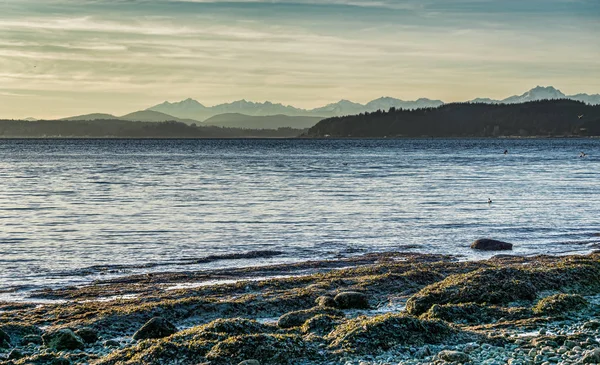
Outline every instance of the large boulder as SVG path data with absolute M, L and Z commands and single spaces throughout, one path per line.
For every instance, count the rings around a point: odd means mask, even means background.
M 473 249 L 487 251 L 495 251 L 508 250 L 512 250 L 513 244 L 505 242 L 491 239 L 478 239 L 472 243 L 470 247 Z
M 68 350 L 83 350 L 85 347 L 84 341 L 71 330 L 67 328 L 45 333 L 42 336 L 43 343 L 47 347 L 53 349 L 57 351 Z
M 362 293 L 358 292 L 350 292 L 342 292 L 336 295 L 334 299 L 337 307 L 341 309 L 368 309 L 369 307 L 368 299 L 366 295 Z
M 142 326 L 133 336 L 133 340 L 155 339 L 167 337 L 177 332 L 177 329 L 174 324 L 173 324 L 164 318 L 160 317 L 154 317 Z

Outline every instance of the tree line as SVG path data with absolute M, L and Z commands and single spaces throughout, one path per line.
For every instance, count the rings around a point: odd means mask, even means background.
M 515 104 L 452 103 L 433 108 L 410 110 L 392 108 L 387 111 L 379 111 L 350 116 L 328 118 L 319 122 L 305 133 L 303 137 L 367 137 L 371 138 L 384 137 L 467 137 L 532 136 L 600 136 L 600 106 L 588 105 L 582 102 L 565 99 L 559 100 L 546 100 Z
M 0 138 L 54 138 L 58 137 L 67 138 L 283 138 L 296 137 L 307 130 L 287 128 L 271 129 L 257 129 L 227 128 L 212 126 L 195 126 L 173 121 L 163 122 L 137 122 L 118 120 L 73 121 L 59 120 L 24 121 L 19 120 L 0 120 Z

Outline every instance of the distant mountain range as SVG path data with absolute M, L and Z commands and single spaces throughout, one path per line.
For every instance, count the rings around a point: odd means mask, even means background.
M 61 119 L 61 120 L 72 121 L 79 120 L 83 121 L 104 120 L 111 120 L 134 121 L 152 122 L 175 121 L 190 124 L 199 123 L 198 121 L 189 119 L 184 119 L 158 112 L 146 110 L 130 113 L 120 117 L 111 114 L 97 113 L 75 116 Z
M 380 109 L 387 110 L 391 107 L 407 109 L 413 109 L 439 106 L 445 103 L 439 100 L 421 99 L 414 101 L 405 101 L 388 97 L 382 97 L 364 105 L 346 100 L 313 109 L 304 109 L 269 102 L 259 103 L 242 100 L 221 104 L 211 107 L 207 107 L 195 100 L 189 99 L 173 103 L 167 102 L 148 108 L 147 110 L 156 111 L 177 117 L 204 121 L 216 115 L 234 113 L 252 116 L 271 116 L 276 115 L 326 117 L 357 114 L 364 112 L 371 112 Z
M 303 129 L 314 125 L 320 120 L 331 117 L 353 115 L 380 110 L 387 111 L 391 108 L 409 110 L 437 107 L 444 105 L 443 101 L 424 98 L 412 101 L 406 101 L 390 97 L 382 97 L 364 104 L 357 103 L 347 100 L 343 100 L 313 109 L 304 109 L 267 101 L 263 103 L 241 100 L 208 107 L 191 98 L 178 102 L 165 102 L 146 109 L 119 117 L 109 114 L 97 113 L 66 118 L 62 120 L 119 120 L 153 122 L 172 121 L 208 126 L 216 126 L 242 128 L 250 129 L 279 128 L 285 127 Z M 600 104 L 600 94 L 586 94 L 566 95 L 553 87 L 544 87 L 538 86 L 520 95 L 516 95 L 500 100 L 485 98 L 478 98 L 467 101 L 471 103 L 500 104 L 511 104 L 542 100 L 563 99 L 571 99 L 594 105 Z
M 522 103 L 532 101 L 562 99 L 569 99 L 583 102 L 587 104 L 594 105 L 600 104 L 600 94 L 591 94 L 593 95 L 586 94 L 566 95 L 559 90 L 551 86 L 545 87 L 538 86 L 520 95 L 516 95 L 500 100 L 485 98 L 479 98 L 469 101 L 475 103 L 498 104 L 509 104 Z

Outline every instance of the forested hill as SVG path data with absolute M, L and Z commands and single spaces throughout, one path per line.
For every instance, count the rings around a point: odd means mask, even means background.
M 224 128 L 212 126 L 205 126 L 199 127 L 178 122 L 136 122 L 117 120 L 74 121 L 68 120 L 40 121 L 0 120 L 0 138 L 51 138 L 55 137 L 72 138 L 255 138 L 288 138 L 297 136 L 306 130 L 286 128 L 257 130 L 236 128 Z
M 388 112 L 380 111 L 351 116 L 330 118 L 320 121 L 303 136 L 308 137 L 481 137 L 508 136 L 576 136 L 600 135 L 600 105 L 593 106 L 577 101 L 565 99 L 561 100 L 547 100 L 513 104 L 452 103 L 435 108 L 428 108 L 413 110 L 399 110 L 392 108 Z

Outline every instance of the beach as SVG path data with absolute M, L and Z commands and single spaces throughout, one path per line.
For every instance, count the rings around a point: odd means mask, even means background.
M 571 364 L 600 362 L 599 342 L 600 254 L 557 256 L 542 255 L 527 257 L 498 254 L 487 260 L 465 261 L 452 256 L 399 252 L 386 252 L 338 259 L 240 268 L 137 275 L 95 282 L 89 285 L 40 290 L 30 294 L 30 302 L 3 302 L 0 306 L 0 337 L 3 341 L 0 351 L 4 364 L 375 364 Z

